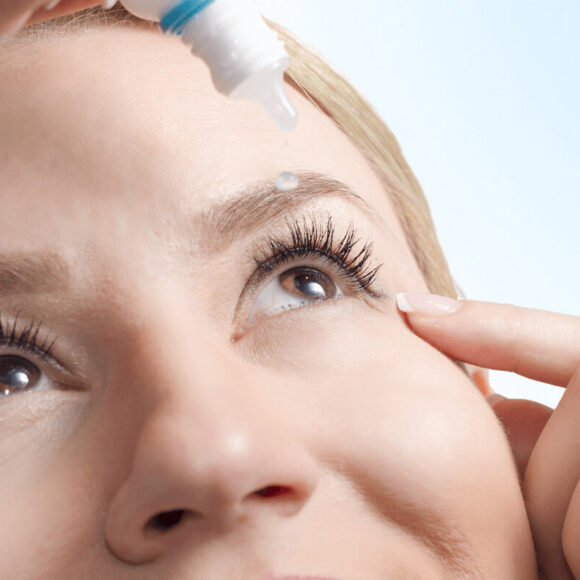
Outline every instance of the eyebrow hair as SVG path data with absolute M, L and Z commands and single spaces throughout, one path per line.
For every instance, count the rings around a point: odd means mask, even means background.
M 297 172 L 298 186 L 290 191 L 279 190 L 274 179 L 266 180 L 251 184 L 227 199 L 196 215 L 193 219 L 201 247 L 209 255 L 223 252 L 240 238 L 289 212 L 323 197 L 338 197 L 355 205 L 384 228 L 389 228 L 375 209 L 347 185 L 326 175 L 312 172 Z M 8 254 L 0 254 L 0 296 L 48 293 L 66 287 L 70 280 L 69 265 L 56 253 L 39 254 L 31 252 L 17 252 Z
M 222 252 L 233 244 L 237 240 L 284 215 L 321 198 L 332 197 L 342 199 L 356 206 L 374 222 L 384 229 L 391 230 L 374 207 L 347 185 L 327 175 L 313 172 L 295 172 L 298 179 L 297 187 L 289 191 L 283 191 L 277 187 L 275 180 L 266 180 L 251 184 L 228 199 L 195 216 L 196 228 L 199 227 L 203 250 L 210 255 L 218 252 Z
M 0 295 L 6 296 L 27 293 L 40 293 L 53 291 L 57 288 L 67 286 L 70 278 L 69 268 L 65 261 L 56 253 L 41 254 L 29 252 L 16 252 L 7 254 L 0 254 Z

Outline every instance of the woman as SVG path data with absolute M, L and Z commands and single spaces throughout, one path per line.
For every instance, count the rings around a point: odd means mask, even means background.
M 545 578 L 579 578 L 580 497 L 574 495 L 580 469 L 577 451 L 579 320 L 562 315 L 453 299 L 455 292 L 421 192 L 390 133 L 349 86 L 312 55 L 288 41 L 293 60 L 291 97 L 301 116 L 298 129 L 283 136 L 254 104 L 228 100 L 215 92 L 206 69 L 178 43 L 116 8 L 106 19 L 99 10 L 29 29 L 1 49 L 1 240 L 0 244 L 1 342 L 2 517 L 2 578 L 377 578 L 536 578 L 539 565 Z M 482 370 L 456 362 L 510 370 L 569 388 L 553 415 L 539 404 L 493 397 Z M 275 186 L 279 174 L 290 171 L 298 177 L 298 187 L 287 192 Z

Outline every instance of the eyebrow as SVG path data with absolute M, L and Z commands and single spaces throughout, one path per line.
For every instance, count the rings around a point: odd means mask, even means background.
M 27 252 L 17 252 L 8 254 L 0 254 L 0 295 L 6 296 L 27 293 L 36 293 L 51 292 L 58 288 L 67 286 L 70 278 L 70 273 L 68 265 L 58 254 L 52 253 L 42 254 Z
M 325 197 L 333 197 L 345 200 L 353 204 L 384 229 L 388 227 L 376 210 L 358 194 L 345 184 L 327 175 L 313 172 L 297 172 L 298 184 L 294 190 L 284 191 L 278 188 L 274 179 L 266 180 L 251 184 L 229 198 L 194 216 L 193 221 L 202 249 L 210 256 L 224 251 L 239 239 L 250 234 L 283 215 Z M 55 253 L 40 254 L 29 252 L 17 252 L 8 254 L 0 254 L 0 296 L 49 293 L 68 287 L 70 280 L 70 267 L 61 256 Z
M 321 198 L 332 197 L 344 200 L 354 205 L 382 228 L 391 230 L 373 206 L 347 185 L 327 175 L 311 172 L 297 172 L 298 184 L 296 188 L 286 192 L 278 188 L 274 179 L 266 180 L 251 184 L 228 199 L 193 217 L 201 240 L 203 251 L 210 255 L 223 252 L 235 242 L 282 216 L 295 211 Z

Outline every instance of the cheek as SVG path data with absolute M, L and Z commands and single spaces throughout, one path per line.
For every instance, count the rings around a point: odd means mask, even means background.
M 242 337 L 238 344 L 241 356 L 257 365 L 285 372 L 299 372 L 305 370 L 327 374 L 329 369 L 359 371 L 378 354 L 380 358 L 388 356 L 396 339 L 395 326 L 404 327 L 403 323 L 393 314 L 375 311 L 361 300 L 345 298 L 317 303 L 273 316 L 261 322 Z
M 509 447 L 497 420 L 476 387 L 456 364 L 412 333 L 395 312 L 377 312 L 354 300 L 340 305 L 339 301 L 290 313 L 266 324 L 248 342 L 256 362 L 275 368 L 288 379 L 288 408 L 294 408 L 297 419 L 304 427 L 314 453 L 357 490 L 363 500 L 386 518 L 404 521 L 415 518 L 418 512 L 455 523 L 461 529 L 473 529 L 476 538 L 480 525 L 488 531 L 492 511 L 480 502 L 495 496 L 498 508 L 492 517 L 499 517 L 499 509 L 512 509 L 519 493 Z M 262 344 L 269 344 L 267 352 L 262 349 Z
M 488 431 L 501 434 L 497 421 L 475 386 L 462 370 L 447 357 L 413 334 L 397 314 L 372 312 L 363 317 L 350 316 L 340 313 L 337 307 L 330 317 L 325 315 L 325 325 L 313 325 L 310 332 L 297 333 L 284 342 L 284 352 L 290 352 L 289 361 L 284 357 L 284 364 L 293 364 L 293 372 L 299 385 L 306 385 L 309 401 L 315 400 L 325 422 L 335 422 L 331 429 L 324 431 L 328 436 L 326 444 L 330 446 L 337 428 L 345 437 L 346 445 L 352 443 L 352 455 L 358 457 L 368 452 L 371 462 L 384 461 L 390 454 L 397 458 L 398 472 L 412 474 L 420 465 L 427 470 L 441 465 L 454 466 L 472 462 L 475 454 L 488 445 Z
M 0 530 L 0 577 L 37 578 L 39 568 L 43 570 L 47 577 L 65 577 L 67 568 L 72 566 L 80 553 L 87 553 L 89 533 L 95 534 L 94 494 L 87 477 L 82 454 L 75 454 L 70 440 L 75 438 L 86 413 L 86 399 L 82 394 L 51 391 L 47 393 L 15 396 L 13 401 L 7 400 L 0 410 L 2 417 L 0 424 L 0 477 L 2 526 Z
M 344 377 L 359 378 L 364 374 L 367 381 L 375 378 L 384 386 L 388 380 L 395 383 L 390 389 L 381 389 L 385 393 L 414 376 L 416 381 L 436 391 L 442 387 L 442 380 L 436 380 L 439 372 L 452 377 L 452 386 L 459 382 L 461 392 L 470 387 L 475 388 L 465 374 L 444 355 L 416 336 L 408 327 L 391 302 L 381 305 L 381 310 L 372 308 L 361 300 L 347 298 L 317 303 L 274 316 L 261 322 L 258 326 L 249 331 L 238 343 L 241 356 L 256 365 L 274 369 L 280 372 L 298 374 L 304 371 L 310 376 L 314 373 L 335 379 Z
M 455 363 L 412 333 L 394 309 L 381 313 L 356 300 L 339 300 L 296 310 L 273 318 L 245 337 L 244 352 L 256 364 L 274 369 L 288 381 L 288 399 L 306 417 L 315 414 L 314 426 L 321 421 L 329 427 L 323 434 L 323 447 L 331 447 L 336 439 L 333 435 L 340 432 L 345 442 L 353 444 L 353 456 L 395 448 L 399 468 L 404 467 L 403 472 L 413 473 L 416 465 L 424 462 L 452 465 L 472 461 L 475 449 L 487 444 L 487 432 L 503 435 L 498 422 L 473 383 Z M 377 441 L 385 441 L 384 446 L 376 446 Z M 308 403 L 308 409 L 300 408 Z

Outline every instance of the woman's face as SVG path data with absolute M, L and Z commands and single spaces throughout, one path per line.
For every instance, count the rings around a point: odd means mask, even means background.
M 427 290 L 386 193 L 364 158 L 333 124 L 300 94 L 289 89 L 300 116 L 299 129 L 283 135 L 254 104 L 232 101 L 214 92 L 207 70 L 179 42 L 143 29 L 103 29 L 55 40 L 45 39 L 7 54 L 0 62 L 0 229 L 0 384 L 1 577 L 8 578 L 256 579 L 292 575 L 368 580 L 390 578 L 530 578 L 535 576 L 533 548 L 516 471 L 504 432 L 485 400 L 464 372 L 452 361 L 410 332 L 392 300 L 396 292 Z M 276 177 L 288 171 L 300 176 L 296 190 L 276 189 Z

